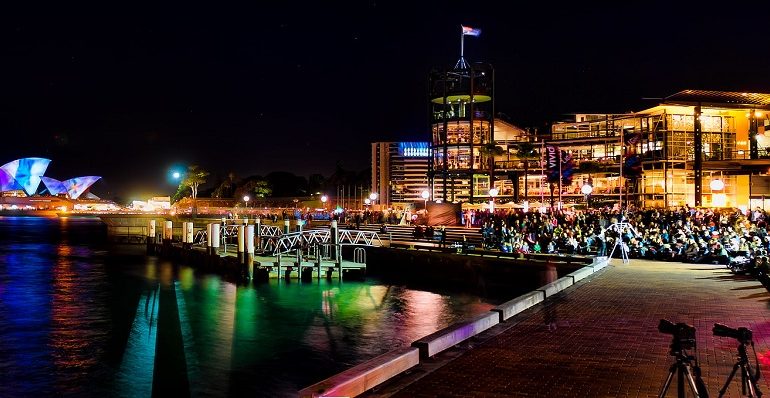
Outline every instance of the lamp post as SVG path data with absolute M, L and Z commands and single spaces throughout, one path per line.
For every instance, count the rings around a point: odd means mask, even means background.
M 710 181 L 709 185 L 712 191 L 718 191 L 712 193 L 711 207 L 722 207 L 726 206 L 726 195 L 722 192 L 718 192 L 723 190 L 725 186 L 724 182 L 718 178 Z
M 492 188 L 489 190 L 490 202 L 490 213 L 494 213 L 494 200 L 495 196 L 497 196 L 499 192 L 497 188 Z
M 245 203 L 245 207 L 248 207 L 248 203 L 250 199 L 251 198 L 247 195 L 246 194 L 243 198 L 243 199 Z
M 325 194 L 321 196 L 320 201 L 321 199 L 323 209 L 326 210 L 326 203 L 328 200 L 327 194 L 326 196 Z
M 428 190 L 424 190 L 423 192 L 422 190 L 421 196 L 424 200 L 424 208 L 427 209 L 427 201 L 430 196 L 430 192 Z
M 589 208 L 590 206 L 590 196 L 593 192 L 593 188 L 591 184 L 587 182 L 581 187 L 581 193 L 583 193 L 586 201 L 586 207 Z

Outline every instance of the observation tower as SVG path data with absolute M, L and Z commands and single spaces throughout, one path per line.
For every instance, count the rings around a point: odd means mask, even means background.
M 432 132 L 431 147 L 433 156 L 429 177 L 432 199 L 453 202 L 473 202 L 476 197 L 488 198 L 494 164 L 492 132 L 494 131 L 494 71 L 491 65 L 486 63 L 468 63 L 464 57 L 464 36 L 480 36 L 480 30 L 462 26 L 460 58 L 452 68 L 432 71 L 429 76 L 429 117 Z

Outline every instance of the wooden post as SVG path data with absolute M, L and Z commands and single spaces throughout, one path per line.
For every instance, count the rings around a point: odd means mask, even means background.
M 219 256 L 220 240 L 220 224 L 214 223 L 211 228 L 212 235 L 211 240 L 212 253 L 210 254 L 213 256 Z
M 147 254 L 152 254 L 154 250 L 154 245 L 156 238 L 156 219 L 151 219 L 148 223 L 147 240 L 146 238 L 147 250 Z
M 249 278 L 253 278 L 254 252 L 254 242 L 255 244 L 254 235 L 254 231 L 255 225 L 246 225 L 245 228 L 245 236 L 244 240 L 245 244 L 246 259 L 245 263 L 248 268 L 248 272 Z
M 214 224 L 208 223 L 207 226 L 207 235 L 206 250 L 206 254 L 211 256 L 212 252 L 212 225 Z
M 187 249 L 191 248 L 193 243 L 194 243 L 194 226 L 193 222 L 186 222 L 187 227 L 186 231 L 187 237 Z
M 237 248 L 238 262 L 240 264 L 245 264 L 245 259 L 244 255 L 245 249 L 245 225 L 239 225 L 237 235 L 238 243 L 238 250 Z

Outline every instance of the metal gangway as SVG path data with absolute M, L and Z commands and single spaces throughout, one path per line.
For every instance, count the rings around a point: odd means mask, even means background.
M 225 249 L 229 240 L 237 240 L 238 230 L 240 225 L 236 224 L 226 225 L 222 224 L 220 227 L 220 238 L 225 247 Z M 283 233 L 281 228 L 275 226 L 259 224 L 259 232 L 257 236 L 261 237 L 263 241 L 267 241 L 271 239 L 280 237 Z M 198 230 L 193 240 L 193 245 L 202 246 L 206 247 L 208 238 L 206 229 Z

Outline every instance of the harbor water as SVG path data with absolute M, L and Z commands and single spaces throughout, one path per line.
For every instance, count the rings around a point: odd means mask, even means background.
M 295 396 L 300 389 L 461 320 L 490 309 L 504 299 L 406 286 L 369 279 L 363 281 L 331 280 L 305 282 L 276 280 L 255 284 L 239 284 L 216 275 L 144 255 L 144 246 L 115 246 L 107 243 L 105 226 L 97 218 L 0 217 L 0 397 L 45 396 L 114 396 L 137 397 L 162 396 Z

